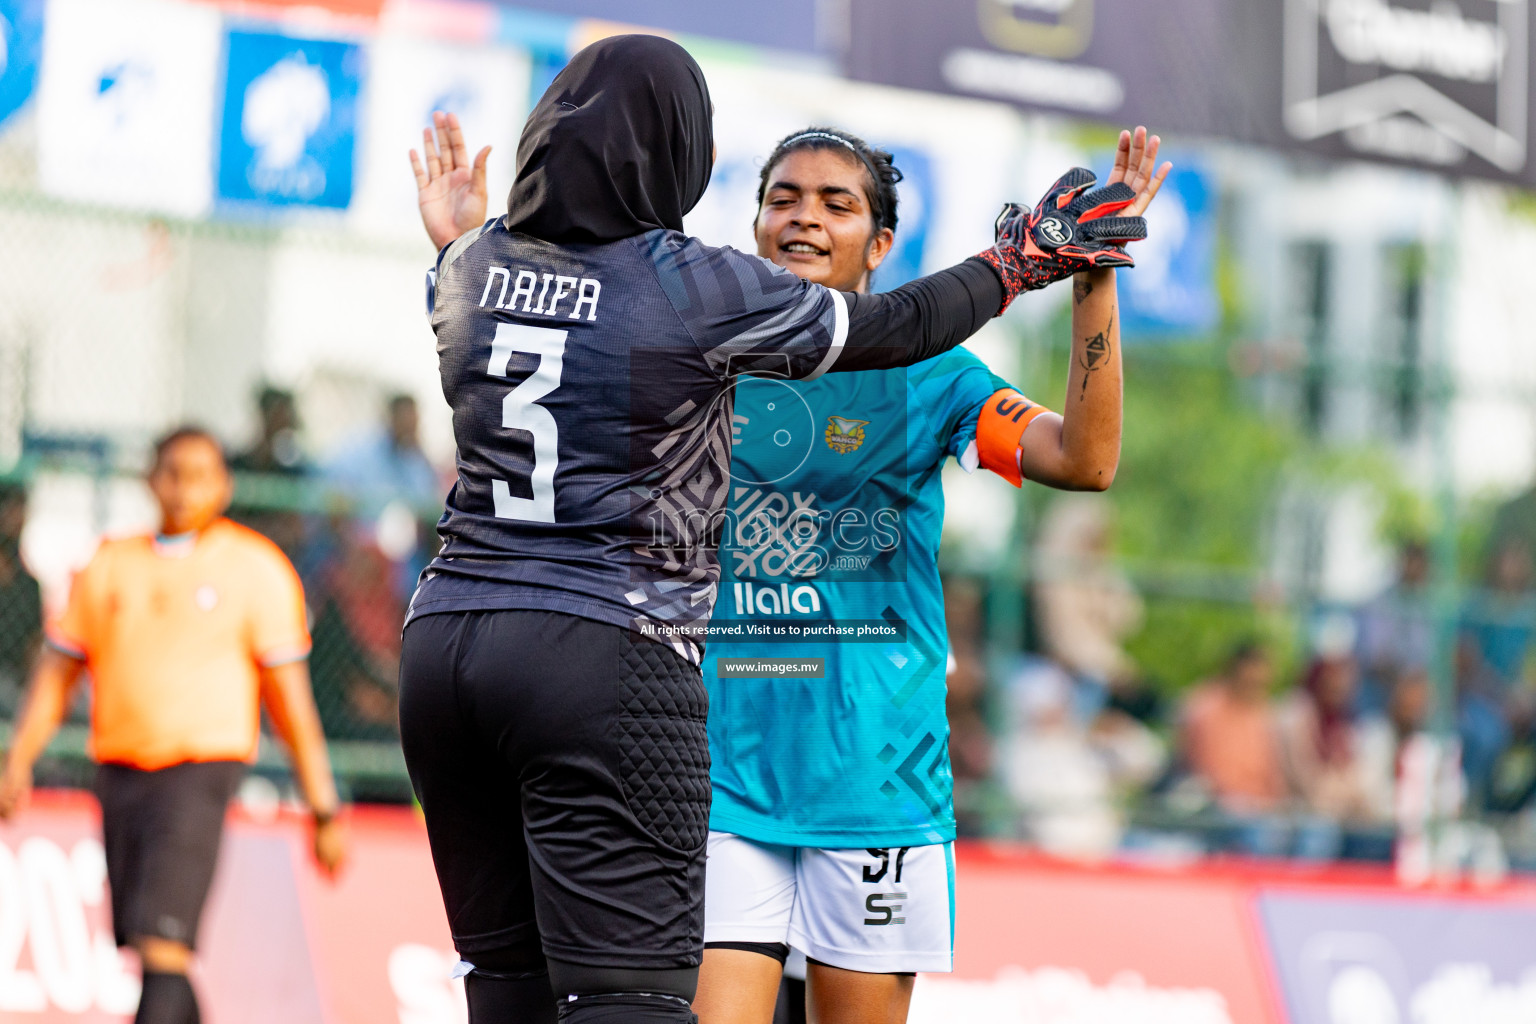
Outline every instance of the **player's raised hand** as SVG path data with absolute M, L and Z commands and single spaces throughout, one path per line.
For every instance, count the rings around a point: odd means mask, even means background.
M 423 148 L 426 164 L 414 149 L 409 153 L 418 188 L 418 204 L 424 227 L 435 246 L 440 248 L 485 221 L 487 205 L 486 166 L 491 146 L 482 148 L 471 163 L 458 119 L 455 114 L 437 111 L 433 115 L 434 126 L 423 130 Z
M 1135 191 L 1137 198 L 1132 204 L 1121 212 L 1121 216 L 1141 216 L 1160 189 L 1172 166 L 1171 162 L 1164 162 L 1160 168 L 1156 162 L 1161 137 L 1149 134 L 1144 126 L 1137 126 L 1134 131 L 1122 130 L 1118 141 L 1115 164 L 1105 184 L 1123 182 Z

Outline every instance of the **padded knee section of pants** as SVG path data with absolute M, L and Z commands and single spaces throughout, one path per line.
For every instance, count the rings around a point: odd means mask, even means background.
M 516 1021 L 520 1024 L 557 1024 L 556 1000 L 550 985 L 547 962 L 537 941 L 467 954 L 464 958 L 475 968 L 464 978 L 470 1024 L 500 1024 L 507 1021 Z
M 676 996 L 645 992 L 618 992 L 592 995 L 571 996 L 561 1001 L 558 1006 L 560 1024 L 698 1024 L 698 1018 L 692 1011 L 688 1002 Z
M 699 967 L 663 968 L 625 968 L 584 965 L 549 959 L 550 986 L 562 1004 L 569 995 L 581 996 L 638 993 L 672 997 L 686 1005 L 691 1003 L 697 992 Z
M 512 1020 L 523 1024 L 557 1024 L 558 1018 L 556 1003 L 545 973 L 518 978 L 484 975 L 477 969 L 464 978 L 470 1024 L 501 1024 Z
M 474 966 L 474 973 L 490 977 L 520 978 L 535 975 L 543 976 L 549 974 L 549 966 L 539 942 L 535 941 L 506 946 L 491 950 L 463 954 L 463 959 Z

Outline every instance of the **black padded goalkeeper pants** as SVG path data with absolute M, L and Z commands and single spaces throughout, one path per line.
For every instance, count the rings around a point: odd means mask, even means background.
M 553 960 L 595 967 L 665 969 L 697 967 L 702 953 L 704 870 L 709 801 L 706 695 L 699 669 L 665 646 L 618 627 L 557 613 L 524 610 L 432 613 L 413 620 L 404 631 L 400 684 L 401 737 L 413 785 L 424 811 L 431 848 L 455 945 L 467 962 L 536 949 Z

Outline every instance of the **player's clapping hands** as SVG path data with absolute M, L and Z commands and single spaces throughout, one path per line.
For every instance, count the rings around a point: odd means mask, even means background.
M 418 204 L 423 223 L 434 245 L 440 248 L 486 221 L 487 204 L 486 166 L 491 146 L 482 147 L 471 164 L 458 117 L 454 113 L 433 112 L 434 127 L 423 130 L 424 166 L 420 155 L 414 149 L 410 151 L 410 159 L 418 187 Z
M 1107 182 L 1100 186 L 1092 170 L 1074 168 L 1057 180 L 1033 208 L 1007 203 L 997 221 L 994 247 L 977 255 L 995 269 L 1004 287 L 1003 310 L 1023 291 L 1038 289 L 1081 272 L 1134 266 L 1125 244 L 1146 237 L 1146 223 L 1142 215 L 1160 187 L 1172 165 L 1155 166 L 1160 139 L 1139 126 L 1132 132 L 1123 130 L 1118 141 L 1115 164 Z

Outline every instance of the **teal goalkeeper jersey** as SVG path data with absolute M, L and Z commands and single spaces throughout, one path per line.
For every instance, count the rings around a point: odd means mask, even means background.
M 829 374 L 811 383 L 741 377 L 734 400 L 731 494 L 720 543 L 722 574 L 705 660 L 713 789 L 712 828 L 767 843 L 835 848 L 934 844 L 955 837 L 945 700 L 948 645 L 937 558 L 944 508 L 940 471 L 947 456 L 975 469 L 977 417 L 989 397 L 1008 386 L 971 353 L 960 348 L 905 369 Z M 822 659 L 824 677 L 723 677 L 722 659 Z

